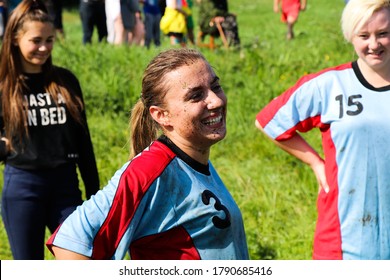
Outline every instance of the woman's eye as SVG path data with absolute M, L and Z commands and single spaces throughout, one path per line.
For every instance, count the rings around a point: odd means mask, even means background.
M 368 35 L 366 34 L 358 34 L 358 37 L 362 39 L 367 39 L 368 37 Z
M 203 95 L 202 92 L 194 92 L 191 96 L 191 100 L 195 100 L 196 101 L 201 99 Z

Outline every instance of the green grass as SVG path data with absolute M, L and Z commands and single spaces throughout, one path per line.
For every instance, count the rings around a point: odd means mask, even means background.
M 236 51 L 220 49 L 213 51 L 201 49 L 218 74 L 229 101 L 228 112 L 228 134 L 226 139 L 213 147 L 211 157 L 213 163 L 242 210 L 251 259 L 311 259 L 313 233 L 316 219 L 316 207 L 317 185 L 310 169 L 279 149 L 254 127 L 256 113 L 273 98 L 292 85 L 302 75 L 355 59 L 352 47 L 345 43 L 341 35 L 339 21 L 344 1 L 308 1 L 307 10 L 300 15 L 299 21 L 295 27 L 296 39 L 292 41 L 285 41 L 285 27 L 279 20 L 280 15 L 273 13 L 271 0 L 241 0 L 230 2 L 230 10 L 237 14 L 242 48 Z M 129 111 L 139 96 L 142 73 L 149 60 L 160 51 L 169 47 L 166 37 L 160 49 L 97 44 L 96 39 L 91 46 L 81 46 L 81 27 L 77 10 L 67 10 L 64 15 L 67 39 L 56 44 L 53 56 L 54 63 L 68 68 L 76 74 L 82 86 L 86 103 L 88 118 L 102 186 L 128 158 L 128 119 Z M 0 220 L 0 259 L 12 259 L 3 225 Z M 312 131 L 306 135 L 310 142 L 321 151 L 319 131 Z M 46 259 L 52 259 L 51 255 L 46 251 Z

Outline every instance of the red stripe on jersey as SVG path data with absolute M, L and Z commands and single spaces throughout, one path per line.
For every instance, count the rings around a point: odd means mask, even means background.
M 176 155 L 161 142 L 155 141 L 148 150 L 143 151 L 141 155 L 134 158 L 123 173 L 120 179 L 118 187 L 109 212 L 106 219 L 94 239 L 93 248 L 92 259 L 109 259 L 113 256 L 115 251 L 130 223 L 135 213 L 140 202 L 150 186 L 161 174 Z
M 297 132 L 295 131 L 306 132 L 308 131 L 314 127 L 318 127 L 322 128 L 326 126 L 326 125 L 321 123 L 321 117 L 319 116 L 314 116 L 303 121 L 298 123 L 298 124 L 285 132 L 277 137 L 275 140 L 280 141 L 286 140 L 292 137 Z
M 52 248 L 53 248 L 53 245 L 55 237 L 61 226 L 61 224 L 60 224 L 55 231 L 49 238 L 46 243 L 46 245 L 50 252 L 55 256 L 55 255 Z
M 286 104 L 295 91 L 305 83 L 309 81 L 326 72 L 333 71 L 338 71 L 347 69 L 352 67 L 352 63 L 350 62 L 341 65 L 336 67 L 328 68 L 316 73 L 306 75 L 299 79 L 296 84 L 287 90 L 282 94 L 274 99 L 257 114 L 256 118 L 257 120 L 263 128 L 273 119 L 275 115 L 279 110 L 282 107 Z
M 322 189 L 317 200 L 318 216 L 314 240 L 314 246 L 313 259 L 342 259 L 341 238 L 340 221 L 338 213 L 338 195 L 339 191 L 338 182 L 338 168 L 336 160 L 336 149 L 331 136 L 331 130 L 329 126 L 328 129 L 322 131 L 323 141 L 323 146 L 328 148 L 324 148 L 326 167 L 326 177 L 328 181 L 329 189 L 329 193 L 325 193 Z
M 184 228 L 180 226 L 165 232 L 145 237 L 142 238 L 132 243 L 130 249 L 130 258 L 133 260 L 200 260 L 200 255 L 193 243 L 192 238 Z

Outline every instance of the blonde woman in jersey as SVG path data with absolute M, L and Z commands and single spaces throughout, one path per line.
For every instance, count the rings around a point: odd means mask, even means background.
M 314 259 L 390 259 L 390 135 L 390 112 L 389 108 L 390 100 L 390 0 L 350 0 L 344 9 L 341 20 L 343 33 L 346 40 L 351 43 L 357 56 L 357 60 L 326 69 L 303 77 L 293 86 L 261 110 L 256 119 L 256 126 L 270 137 L 280 147 L 311 167 L 318 181 L 320 189 L 318 199 L 318 216 L 314 239 Z M 319 129 L 322 135 L 323 157 L 301 136 L 300 132 L 305 132 L 314 129 Z

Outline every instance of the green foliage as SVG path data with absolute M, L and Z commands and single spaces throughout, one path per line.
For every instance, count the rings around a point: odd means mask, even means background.
M 352 47 L 345 43 L 340 31 L 339 21 L 344 1 L 308 1 L 307 10 L 301 14 L 295 28 L 296 40 L 285 41 L 286 28 L 279 20 L 280 15 L 273 13 L 271 0 L 242 0 L 229 2 L 229 9 L 238 15 L 239 29 L 242 45 L 240 50 L 201 50 L 214 68 L 228 97 L 228 134 L 226 139 L 213 147 L 211 156 L 214 165 L 240 207 L 243 215 L 251 259 L 311 259 L 312 241 L 316 218 L 317 183 L 310 169 L 279 149 L 254 127 L 254 123 L 257 112 L 272 99 L 294 84 L 300 76 L 355 59 Z M 77 10 L 67 10 L 64 15 L 66 39 L 56 44 L 52 59 L 58 64 L 68 68 L 74 72 L 80 80 L 87 108 L 88 120 L 98 164 L 102 186 L 128 158 L 128 121 L 129 111 L 140 94 L 142 73 L 150 59 L 161 50 L 171 46 L 165 37 L 161 49 L 120 46 L 94 43 L 88 47 L 81 44 L 81 27 Z M 2 221 L 0 222 L 0 259 L 12 259 Z M 319 131 L 313 131 L 306 134 L 308 140 L 321 152 Z M 197 21 L 197 6 L 194 10 L 195 25 Z M 53 258 L 47 253 L 47 259 Z

